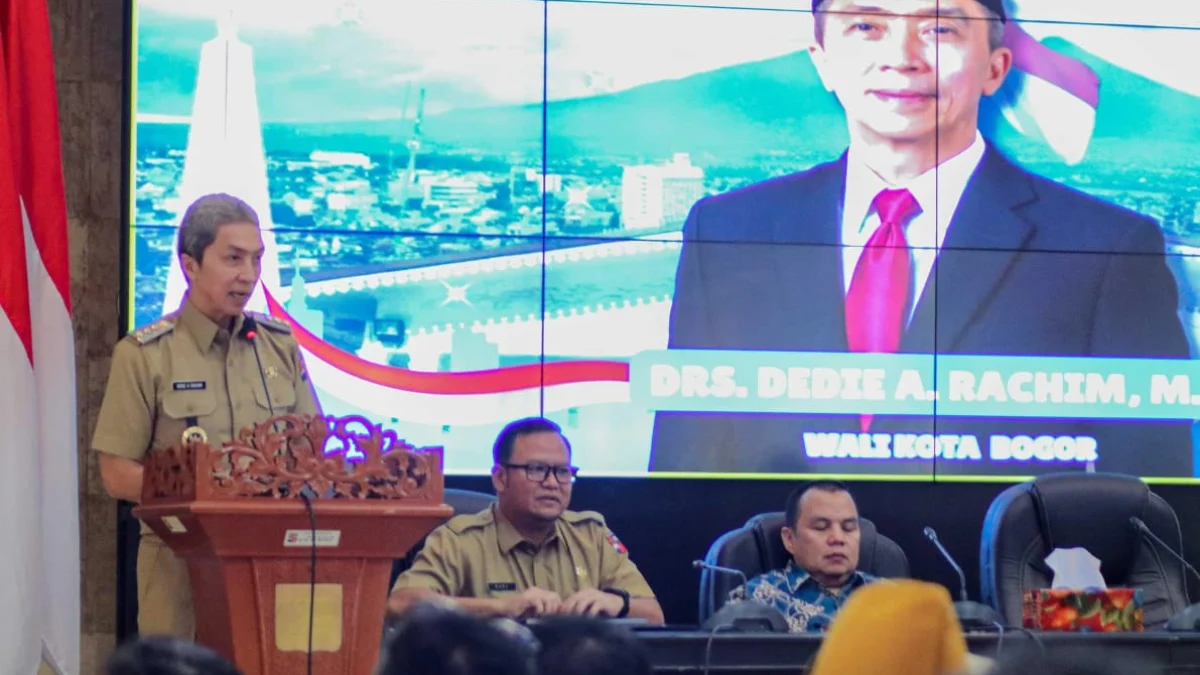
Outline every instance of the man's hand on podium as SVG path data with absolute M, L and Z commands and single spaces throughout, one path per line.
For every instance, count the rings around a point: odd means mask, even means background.
M 141 502 L 143 481 L 143 464 L 134 460 L 109 454 L 97 452 L 102 482 L 108 495 L 116 499 L 137 503 Z

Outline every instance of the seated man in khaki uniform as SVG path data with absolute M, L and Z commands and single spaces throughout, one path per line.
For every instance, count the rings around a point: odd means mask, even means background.
M 492 482 L 499 499 L 494 506 L 478 514 L 457 516 L 431 533 L 412 566 L 397 579 L 388 606 L 390 611 L 400 615 L 416 602 L 438 596 L 449 598 L 465 610 L 479 615 L 523 618 L 559 614 L 641 618 L 660 625 L 664 614 L 646 581 L 629 558 L 626 550 L 598 513 L 567 511 L 576 468 L 570 465 L 570 447 L 557 424 L 539 417 L 515 421 L 501 431 L 493 448 Z
M 142 492 L 143 459 L 147 453 L 165 450 L 194 437 L 216 447 L 232 440 L 244 427 L 266 421 L 272 413 L 321 414 L 290 325 L 267 316 L 243 311 L 259 280 L 263 244 L 256 212 L 241 200 L 225 194 L 202 196 L 184 214 L 178 236 L 178 253 L 189 287 L 181 309 L 121 339 L 114 351 L 107 387 L 92 441 L 106 491 L 114 498 L 138 502 Z M 167 634 L 189 639 L 194 636 L 194 615 L 186 565 L 143 523 L 137 565 L 140 634 Z

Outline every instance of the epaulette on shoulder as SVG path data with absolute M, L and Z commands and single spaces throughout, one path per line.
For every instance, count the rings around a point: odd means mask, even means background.
M 567 522 L 573 524 L 583 524 L 589 522 L 594 522 L 602 525 L 606 524 L 603 515 L 595 511 L 563 511 L 562 518 Z
M 292 333 L 292 326 L 288 323 L 267 314 L 256 312 L 247 312 L 248 315 L 254 318 L 256 322 L 264 327 L 275 331 L 288 334 Z
M 494 522 L 494 517 L 490 508 L 478 513 L 458 515 L 452 518 L 446 523 L 446 527 L 452 532 L 456 534 L 461 534 L 469 530 L 484 527 Z
M 170 333 L 174 328 L 176 324 L 176 316 L 172 315 L 167 315 L 151 323 L 141 327 L 130 333 L 128 337 L 139 345 L 146 345 Z

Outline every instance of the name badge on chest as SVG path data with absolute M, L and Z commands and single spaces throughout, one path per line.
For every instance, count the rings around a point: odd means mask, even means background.
M 206 390 L 206 381 L 175 381 L 172 386 L 174 391 L 183 391 Z
M 488 593 L 511 592 L 516 592 L 516 584 L 513 582 L 494 582 L 488 584 Z

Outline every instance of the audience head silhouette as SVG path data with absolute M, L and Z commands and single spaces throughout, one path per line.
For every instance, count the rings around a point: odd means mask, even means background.
M 377 671 L 378 675 L 532 675 L 532 649 L 499 627 L 481 619 L 469 616 L 434 603 L 420 603 L 407 612 L 387 641 Z
M 650 675 L 652 671 L 646 647 L 627 629 L 599 619 L 580 617 L 562 617 L 540 621 L 531 628 L 540 645 L 537 662 L 538 675 Z
M 148 636 L 126 643 L 115 652 L 107 663 L 106 675 L 241 675 L 240 671 L 209 648 L 187 641 L 172 637 Z

